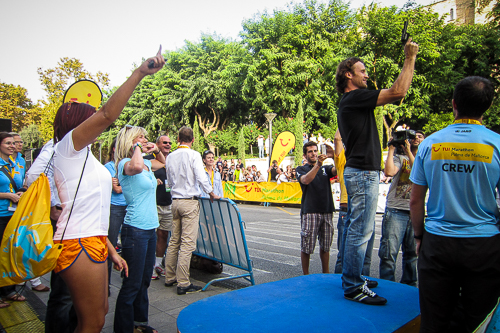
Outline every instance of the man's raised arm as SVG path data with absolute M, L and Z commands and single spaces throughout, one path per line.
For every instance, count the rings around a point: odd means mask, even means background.
M 377 102 L 377 106 L 381 106 L 404 98 L 410 86 L 414 73 L 415 62 L 419 47 L 417 43 L 413 43 L 411 37 L 406 44 L 404 50 L 405 55 L 405 59 L 402 70 L 400 74 L 394 83 L 391 88 L 381 90 Z

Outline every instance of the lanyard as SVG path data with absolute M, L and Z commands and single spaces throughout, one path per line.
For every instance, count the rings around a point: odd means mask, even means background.
M 453 124 L 461 123 L 470 124 L 479 125 L 483 125 L 478 120 L 470 119 L 459 119 L 454 121 Z
M 211 175 L 210 174 L 210 173 L 205 167 L 205 170 L 210 176 L 211 182 L 212 187 L 214 184 L 214 171 L 212 168 Z
M 180 148 L 185 148 L 189 149 L 190 147 L 185 145 L 181 145 L 177 147 Z

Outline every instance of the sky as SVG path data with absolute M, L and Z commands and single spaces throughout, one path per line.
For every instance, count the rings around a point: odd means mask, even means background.
M 143 58 L 154 57 L 161 43 L 163 50 L 175 50 L 183 46 L 185 40 L 197 42 L 202 33 L 216 33 L 223 37 L 237 39 L 244 20 L 252 19 L 256 13 L 271 12 L 275 9 L 285 9 L 290 0 L 184 0 L 180 1 L 162 0 L 153 2 L 134 0 L 51 0 L 47 1 L 33 0 L 0 0 L 0 43 L 2 47 L 0 54 L 0 82 L 10 84 L 19 85 L 27 89 L 29 98 L 34 102 L 45 97 L 37 72 L 38 68 L 46 69 L 55 68 L 62 57 L 80 59 L 86 70 L 93 74 L 99 71 L 109 74 L 110 87 L 121 85 L 130 74 L 134 64 L 139 64 Z M 402 6 L 406 0 L 378 0 L 384 6 Z M 372 0 L 351 0 L 351 8 L 358 8 L 364 4 L 369 4 Z M 433 0 L 416 0 L 421 4 L 428 4 Z

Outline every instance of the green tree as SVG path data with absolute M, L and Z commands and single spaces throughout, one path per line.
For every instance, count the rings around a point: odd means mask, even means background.
M 41 133 L 38 128 L 38 125 L 34 124 L 30 124 L 22 129 L 19 133 L 24 142 L 24 148 L 30 148 L 32 149 L 41 147 L 43 143 L 43 141 Z
M 40 111 L 27 96 L 27 90 L 19 85 L 17 86 L 0 82 L 0 118 L 12 119 L 12 131 L 19 132 L 25 126 L 39 122 L 40 118 Z
M 401 72 L 404 61 L 404 48 L 400 41 L 402 28 L 405 21 L 409 21 L 409 31 L 412 37 L 420 45 L 413 80 L 409 90 L 405 98 L 397 103 L 384 105 L 382 109 L 383 121 L 386 137 L 390 136 L 393 129 L 398 123 L 420 115 L 424 116 L 430 112 L 431 97 L 439 87 L 441 77 L 451 70 L 449 61 L 444 62 L 439 58 L 444 49 L 439 44 L 439 37 L 442 33 L 444 28 L 444 21 L 436 14 L 428 10 L 420 8 L 413 9 L 408 7 L 401 9 L 394 7 L 381 7 L 377 4 L 372 4 L 367 7 L 363 7 L 358 14 L 359 34 L 359 40 L 353 47 L 354 53 L 363 59 L 370 74 L 370 85 L 376 89 L 385 89 L 390 88 Z
M 57 110 L 61 105 L 63 100 L 64 94 L 69 86 L 78 80 L 87 79 L 91 80 L 99 84 L 101 89 L 107 87 L 109 83 L 108 75 L 98 71 L 94 76 L 86 70 L 78 59 L 65 57 L 60 60 L 55 68 L 48 69 L 38 68 L 39 79 L 46 94 L 46 99 L 42 101 L 42 115 L 40 125 L 40 130 L 45 141 L 53 137 L 53 123 Z
M 332 119 L 336 119 L 336 106 L 338 102 L 338 96 L 335 92 L 334 78 L 337 54 L 341 54 L 345 44 L 352 38 L 353 32 L 350 28 L 354 23 L 354 16 L 345 3 L 337 0 L 332 0 L 327 4 L 319 4 L 315 1 L 306 1 L 302 4 L 293 4 L 283 11 L 275 11 L 271 14 L 265 13 L 243 23 L 242 38 L 254 55 L 254 60 L 248 71 L 247 79 L 242 87 L 245 99 L 250 103 L 258 122 L 263 122 L 263 114 L 267 112 L 275 112 L 284 117 L 294 117 L 298 109 L 298 103 L 302 100 L 307 127 L 318 127 Z

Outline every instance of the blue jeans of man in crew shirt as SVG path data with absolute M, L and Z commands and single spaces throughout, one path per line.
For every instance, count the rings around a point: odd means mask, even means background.
M 345 294 L 351 293 L 363 285 L 364 281 L 362 274 L 367 247 L 374 230 L 374 224 L 377 206 L 380 176 L 378 170 L 364 170 L 350 167 L 346 167 L 344 171 L 344 179 L 348 196 L 348 208 L 349 220 L 344 226 L 346 236 L 344 242 L 342 281 Z

